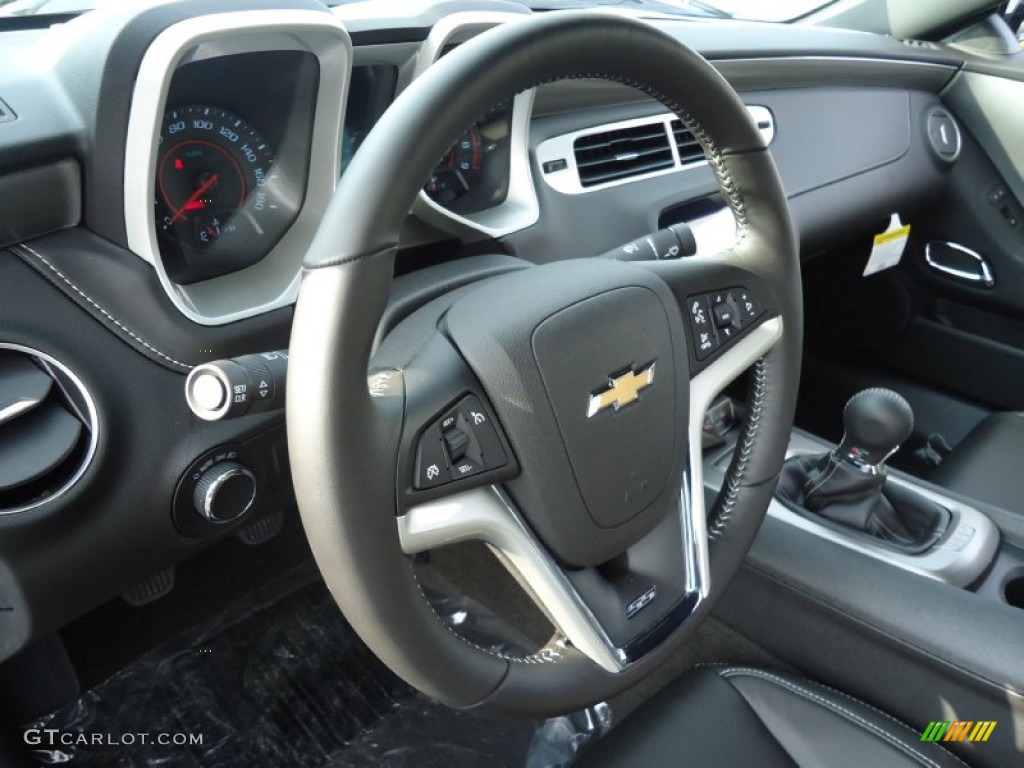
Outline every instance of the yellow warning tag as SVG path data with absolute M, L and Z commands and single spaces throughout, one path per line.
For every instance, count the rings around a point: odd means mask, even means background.
M 900 263 L 911 229 L 910 225 L 902 225 L 898 214 L 894 213 L 891 217 L 890 223 L 886 231 L 875 236 L 872 250 L 862 275 L 867 276 L 896 266 Z

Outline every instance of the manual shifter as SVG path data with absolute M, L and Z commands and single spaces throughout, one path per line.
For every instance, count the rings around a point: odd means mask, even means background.
M 820 517 L 898 547 L 917 551 L 928 546 L 939 537 L 949 523 L 949 512 L 905 487 L 887 484 L 886 461 L 912 433 L 914 421 L 912 409 L 903 397 L 888 389 L 874 388 L 859 392 L 848 401 L 843 413 L 844 437 L 834 450 L 822 456 L 796 456 L 787 461 L 781 474 L 777 494 L 780 500 L 808 517 Z

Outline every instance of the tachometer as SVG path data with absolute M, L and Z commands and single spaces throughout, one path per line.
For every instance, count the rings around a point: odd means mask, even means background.
M 500 204 L 507 195 L 509 180 L 511 119 L 511 101 L 505 101 L 490 111 L 467 131 L 461 135 L 435 168 L 424 187 L 424 192 L 437 204 L 454 213 L 465 215 L 488 209 Z
M 261 135 L 241 118 L 225 110 L 211 106 L 193 105 L 169 110 L 162 126 L 156 172 L 155 219 L 164 255 L 178 256 L 178 282 L 187 282 L 240 268 L 261 258 L 281 236 L 293 215 L 295 206 L 282 199 L 281 186 L 275 173 L 273 152 Z
M 478 182 L 483 167 L 483 146 L 479 128 L 475 126 L 463 134 L 451 148 L 448 153 L 432 174 L 424 189 L 430 197 L 442 205 L 449 204 L 467 194 Z

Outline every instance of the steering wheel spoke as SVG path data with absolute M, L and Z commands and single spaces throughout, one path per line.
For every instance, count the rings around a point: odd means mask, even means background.
M 464 541 L 484 541 L 566 640 L 607 672 L 620 673 L 655 647 L 690 615 L 701 599 L 696 568 L 686 566 L 695 560 L 686 517 L 690 511 L 686 494 L 681 495 L 679 515 L 669 517 L 619 562 L 607 568 L 563 569 L 537 539 L 507 494 L 496 486 L 467 491 L 413 507 L 398 518 L 399 539 L 404 553 L 412 555 Z

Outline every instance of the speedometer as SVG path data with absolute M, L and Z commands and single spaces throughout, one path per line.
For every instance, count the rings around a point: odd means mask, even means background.
M 162 126 L 156 172 L 155 219 L 163 255 L 175 257 L 177 282 L 189 282 L 247 266 L 264 256 L 282 235 L 294 214 L 295 206 L 282 193 L 282 185 L 274 167 L 274 153 L 264 138 L 239 116 L 213 106 L 193 105 L 169 110 Z

